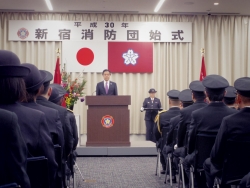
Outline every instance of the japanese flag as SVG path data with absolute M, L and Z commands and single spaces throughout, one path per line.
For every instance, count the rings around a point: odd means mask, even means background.
M 107 62 L 108 46 L 106 41 L 97 41 L 99 42 L 91 41 L 63 41 L 62 44 L 62 63 L 66 63 L 66 71 L 69 72 L 102 72 L 105 68 L 106 70 L 108 66 Z

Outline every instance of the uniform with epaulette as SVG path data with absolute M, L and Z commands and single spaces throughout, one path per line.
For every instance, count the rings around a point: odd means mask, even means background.
M 145 118 L 144 118 L 146 126 L 146 140 L 149 140 L 154 142 L 156 141 L 153 133 L 154 123 L 155 118 L 158 113 L 158 112 L 161 108 L 161 103 L 159 98 L 154 97 L 154 93 L 158 92 L 155 89 L 151 88 L 148 93 L 151 95 L 153 94 L 152 99 L 151 97 L 145 98 L 145 99 L 142 106 L 141 111 L 144 111 L 142 110 L 147 109 L 145 113 Z M 156 110 L 149 110 L 151 109 L 158 109 Z
M 178 97 L 180 92 L 177 90 L 170 90 L 167 94 L 168 98 L 169 96 L 170 107 L 168 111 L 165 111 L 159 112 L 158 117 L 156 115 L 156 126 L 154 126 L 154 132 L 158 145 L 161 145 L 162 147 L 161 149 L 163 149 L 163 147 L 165 144 L 166 143 L 158 143 L 165 139 L 161 139 L 162 135 L 162 128 L 164 127 L 169 128 L 169 125 L 170 119 L 178 115 L 179 115 L 180 111 L 179 104 L 179 99 Z M 166 167 L 166 163 L 163 155 L 161 151 L 160 159 L 162 166 L 163 170 L 160 172 L 163 174 L 165 173 Z
M 237 112 L 237 110 L 231 109 L 229 108 L 222 102 L 225 91 L 225 88 L 229 86 L 228 81 L 224 78 L 218 75 L 210 75 L 205 77 L 202 83 L 204 86 L 207 94 L 209 98 L 210 102 L 207 106 L 198 110 L 192 111 L 192 118 L 191 123 L 189 128 L 188 141 L 187 149 L 188 155 L 184 158 L 183 166 L 188 178 L 189 176 L 190 168 L 194 161 L 196 153 L 195 149 L 196 137 L 197 134 L 202 132 L 211 133 L 217 133 L 220 127 L 223 117 L 227 116 Z M 197 175 L 195 181 L 196 183 L 199 177 Z M 188 183 L 188 179 L 184 182 Z

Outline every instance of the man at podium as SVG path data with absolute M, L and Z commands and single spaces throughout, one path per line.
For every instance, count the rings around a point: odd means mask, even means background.
M 118 95 L 117 86 L 115 82 L 110 81 L 111 72 L 107 69 L 105 69 L 104 71 L 103 69 L 102 75 L 104 79 L 104 81 L 99 82 L 96 87 L 96 95 Z

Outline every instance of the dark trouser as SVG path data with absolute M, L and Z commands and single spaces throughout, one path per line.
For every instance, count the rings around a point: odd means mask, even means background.
M 165 145 L 163 149 L 162 153 L 165 159 L 166 162 L 167 160 L 168 153 L 169 154 L 173 152 L 173 147 L 171 146 Z M 176 170 L 177 168 L 173 162 L 172 158 L 173 159 L 171 156 L 171 162 L 172 176 L 175 176 L 176 174 Z M 169 170 L 168 168 L 167 170 Z
M 151 141 L 156 142 L 156 140 L 154 134 L 153 135 L 154 121 L 152 120 L 145 120 L 146 128 L 146 140 L 150 140 Z
M 205 173 L 207 183 L 209 188 L 213 188 L 214 182 L 214 180 L 216 176 L 220 176 L 221 170 L 218 170 L 211 162 L 210 158 L 206 159 L 203 165 L 203 166 Z
M 187 187 L 189 185 L 190 171 L 191 164 L 192 166 L 194 163 L 194 159 L 195 155 L 194 152 L 191 154 L 186 156 L 183 162 L 183 166 L 185 173 L 184 172 L 185 183 Z
M 240 188 L 249 188 L 250 186 L 250 173 L 249 173 L 243 177 L 240 183 Z

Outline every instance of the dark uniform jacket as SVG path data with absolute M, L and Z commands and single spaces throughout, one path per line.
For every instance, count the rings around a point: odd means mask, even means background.
M 154 128 L 154 133 L 157 141 L 161 138 L 161 134 L 160 131 L 161 131 L 163 127 L 169 127 L 169 123 L 171 118 L 176 116 L 180 114 L 180 108 L 178 107 L 171 107 L 168 111 L 164 112 L 161 113 L 159 117 L 159 123 L 160 127 L 156 126 Z
M 27 107 L 41 111 L 45 114 L 46 119 L 51 137 L 54 145 L 58 144 L 59 145 L 62 147 L 64 146 L 64 138 L 62 126 L 58 113 L 58 111 L 51 108 L 46 107 L 38 104 L 35 102 L 30 102 L 28 103 L 20 103 L 23 105 Z
M 75 116 L 72 110 L 68 109 L 67 108 L 67 112 L 70 122 L 70 123 L 72 130 L 74 140 L 73 145 L 73 150 L 77 150 L 76 149 L 78 142 L 78 133 L 76 121 Z
M 67 111 L 66 108 L 60 106 L 49 101 L 44 97 L 40 96 L 38 96 L 36 102 L 41 105 L 58 110 L 58 111 L 63 128 L 65 144 L 64 145 L 64 156 L 65 160 L 66 158 L 70 153 L 72 151 L 73 145 L 73 136 L 71 127 L 69 119 L 67 115 Z
M 147 98 L 146 97 L 143 103 L 143 108 L 156 108 L 160 109 L 161 108 L 161 104 L 160 99 L 156 98 L 154 98 L 153 103 L 150 97 Z M 158 113 L 158 110 L 146 110 L 145 115 L 144 121 L 145 120 L 150 120 L 154 121 L 155 118 Z
M 178 147 L 183 147 L 183 146 L 188 143 L 185 143 L 185 139 L 186 133 L 189 128 L 189 126 L 191 122 L 191 113 L 196 110 L 204 107 L 208 105 L 203 101 L 197 101 L 191 105 L 187 107 L 182 109 L 180 112 L 180 121 L 177 136 L 177 143 Z
M 194 151 L 195 147 L 195 143 L 196 135 L 200 132 L 206 132 L 217 133 L 220 127 L 222 120 L 224 117 L 232 114 L 237 112 L 237 110 L 231 109 L 226 106 L 223 102 L 211 102 L 210 104 L 203 108 L 195 111 L 192 114 L 192 118 L 189 130 L 188 143 L 188 154 L 190 154 Z
M 179 115 L 177 116 L 176 116 L 170 119 L 170 130 L 168 134 L 167 139 L 166 145 L 174 146 L 176 144 L 177 134 L 175 136 L 174 134 L 176 130 L 177 132 L 180 120 L 180 115 Z
M 96 87 L 96 95 L 114 95 L 118 95 L 118 93 L 117 86 L 115 82 L 109 81 L 109 86 L 108 93 L 106 94 L 106 91 L 104 85 L 104 81 L 100 82 L 99 82 Z
M 228 139 L 232 140 L 243 141 L 250 141 L 250 108 L 246 107 L 247 108 L 244 108 L 240 111 L 236 113 L 226 117 L 223 120 L 220 128 L 216 138 L 215 143 L 212 149 L 210 158 L 213 165 L 218 169 L 222 169 L 223 163 L 225 156 L 226 148 L 226 143 Z M 250 151 L 245 151 L 248 152 Z M 240 155 L 239 158 L 240 160 Z
M 0 185 L 7 184 L 15 182 L 22 187 L 26 188 L 30 188 L 30 182 L 28 176 L 26 172 L 27 158 L 27 148 L 22 136 L 18 122 L 17 116 L 14 113 L 0 109 L 0 152 L 1 150 L 0 159 Z
M 0 108 L 2 108 L 15 113 L 17 115 L 18 119 L 18 124 L 19 124 L 22 135 L 27 147 L 28 151 L 28 156 L 31 157 L 45 156 L 48 160 L 48 164 L 50 177 L 50 184 L 54 184 L 53 183 L 57 170 L 57 164 L 55 160 L 55 156 L 54 147 L 49 131 L 44 112 L 25 107 L 18 103 L 13 103 L 15 104 L 3 105 L 5 104 L 0 104 Z

